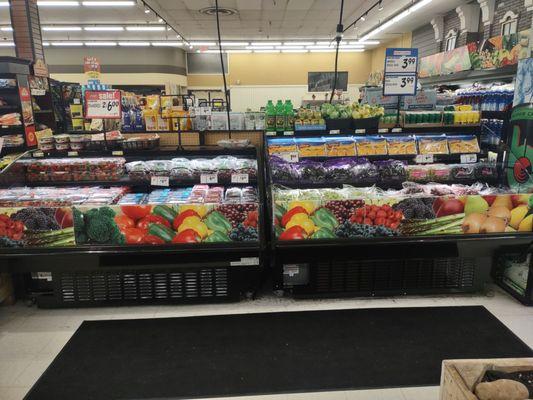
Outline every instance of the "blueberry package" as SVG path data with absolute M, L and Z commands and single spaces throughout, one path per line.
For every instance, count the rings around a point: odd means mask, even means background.
M 351 182 L 355 180 L 355 172 L 354 167 L 358 164 L 354 158 L 345 157 L 339 158 L 331 159 L 325 162 L 324 165 L 326 172 L 327 181 L 330 181 L 340 183 Z
M 304 160 L 295 164 L 295 168 L 298 173 L 300 180 L 306 183 L 322 183 L 326 181 L 326 169 L 323 163 L 310 160 Z
M 279 157 L 275 156 L 271 156 L 270 160 L 272 180 L 276 183 L 280 183 L 284 182 L 287 183 L 297 181 L 299 177 L 298 171 L 294 168 L 294 164 L 286 162 L 285 160 Z
M 390 160 L 376 161 L 374 163 L 377 167 L 379 174 L 379 178 L 381 182 L 396 183 L 402 183 L 406 180 L 407 176 L 406 167 L 405 169 L 406 163 L 398 160 L 394 160 Z

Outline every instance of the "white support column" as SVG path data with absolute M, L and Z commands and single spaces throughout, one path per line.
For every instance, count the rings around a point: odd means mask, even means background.
M 479 4 L 481 10 L 482 16 L 482 21 L 485 26 L 491 24 L 493 20 L 494 16 L 495 6 L 495 0 L 476 0 Z M 533 2 L 533 0 L 525 0 L 527 4 L 528 1 Z

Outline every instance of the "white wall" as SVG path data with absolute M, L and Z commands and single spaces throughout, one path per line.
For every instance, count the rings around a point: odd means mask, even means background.
M 299 107 L 304 99 L 308 100 L 312 99 L 312 95 L 315 94 L 317 100 L 323 100 L 325 96 L 325 92 L 319 92 L 311 93 L 307 91 L 307 85 L 252 85 L 248 86 L 231 86 L 231 106 L 233 111 L 245 112 L 247 108 L 254 110 L 258 110 L 266 105 L 268 100 L 272 100 L 275 102 L 279 99 L 286 100 L 290 99 L 295 107 Z M 363 85 L 352 84 L 348 86 L 348 90 L 345 96 L 349 98 L 352 103 L 359 98 L 359 87 Z M 188 89 L 192 89 L 190 86 Z

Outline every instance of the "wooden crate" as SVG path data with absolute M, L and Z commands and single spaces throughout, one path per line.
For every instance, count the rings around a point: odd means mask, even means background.
M 482 378 L 487 370 L 498 370 L 508 372 L 513 372 L 523 370 L 529 370 L 533 369 L 533 358 L 510 358 L 506 359 L 453 360 L 444 360 L 442 364 L 441 382 L 440 389 L 440 400 L 478 400 L 478 398 L 474 393 L 475 386 Z

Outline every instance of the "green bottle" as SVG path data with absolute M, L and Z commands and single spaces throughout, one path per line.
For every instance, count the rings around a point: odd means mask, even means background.
M 275 108 L 276 116 L 276 130 L 278 131 L 282 131 L 284 130 L 286 121 L 285 108 L 283 104 L 282 100 L 278 100 Z
M 276 109 L 272 101 L 273 100 L 268 100 L 265 111 L 265 126 L 267 131 L 275 131 L 276 129 Z
M 285 105 L 285 112 L 286 116 L 285 125 L 285 130 L 290 131 L 294 130 L 294 109 L 291 100 L 286 100 Z

